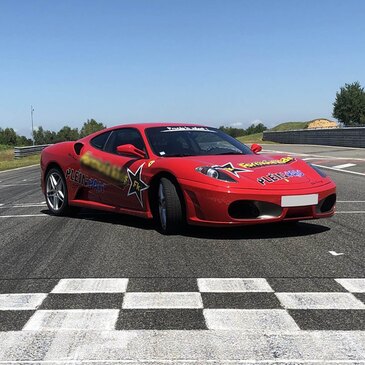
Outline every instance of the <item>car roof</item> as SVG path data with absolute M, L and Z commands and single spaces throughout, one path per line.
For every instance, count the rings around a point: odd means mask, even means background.
M 177 127 L 181 126 L 181 127 L 185 126 L 190 127 L 207 127 L 206 125 L 189 123 L 173 122 L 169 123 L 165 122 L 153 122 L 149 123 L 138 123 L 122 124 L 108 128 L 107 129 L 107 130 L 111 130 L 128 127 L 133 128 L 131 127 L 136 128 L 142 130 L 153 127 L 165 127 L 170 126 Z

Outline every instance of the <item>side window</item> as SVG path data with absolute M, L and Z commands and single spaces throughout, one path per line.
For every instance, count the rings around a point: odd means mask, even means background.
M 98 149 L 103 149 L 105 144 L 109 137 L 111 132 L 108 132 L 101 134 L 93 138 L 90 142 L 92 146 Z
M 110 153 L 117 154 L 117 147 L 121 145 L 127 144 L 131 144 L 142 151 L 146 152 L 145 146 L 142 138 L 138 130 L 130 128 L 123 128 L 125 129 L 114 130 L 107 143 L 105 147 L 105 151 Z

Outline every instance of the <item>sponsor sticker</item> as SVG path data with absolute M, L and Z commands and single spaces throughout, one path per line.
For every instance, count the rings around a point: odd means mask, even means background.
M 247 169 L 253 168 L 267 166 L 278 165 L 282 165 L 290 163 L 296 160 L 292 157 L 288 156 L 289 157 L 284 157 L 279 159 L 258 161 L 254 162 L 244 163 L 240 163 L 239 166 L 243 168 L 249 168 Z
M 227 172 L 231 173 L 235 176 L 239 178 L 240 177 L 238 174 L 238 173 L 245 172 L 251 172 L 251 170 L 238 168 L 235 168 L 231 162 L 229 162 L 223 165 L 215 165 L 211 168 L 223 170 Z
M 142 192 L 150 187 L 141 179 L 142 170 L 144 163 L 143 164 L 139 166 L 135 173 L 133 173 L 128 167 L 127 171 L 130 184 L 127 196 L 135 195 L 137 198 L 142 207 L 143 207 L 143 203 Z
M 94 170 L 105 176 L 117 181 L 123 185 L 127 185 L 128 181 L 128 176 L 123 168 L 113 164 L 107 161 L 102 160 L 93 156 L 90 152 L 88 152 L 81 156 L 80 161 L 82 165 Z
M 163 132 L 168 132 L 185 131 L 200 131 L 211 132 L 215 133 L 215 131 L 205 127 L 201 127 L 185 126 L 178 126 L 174 127 L 166 127 L 166 130 L 160 131 Z
M 80 185 L 93 190 L 97 192 L 103 192 L 104 190 L 105 184 L 102 182 L 96 179 L 90 177 L 79 170 L 75 170 L 71 168 L 67 168 L 65 176 L 66 176 L 66 180 L 69 180 Z
M 295 177 L 301 177 L 305 175 L 301 170 L 288 170 L 288 171 L 272 173 L 270 173 L 264 176 L 257 178 L 257 182 L 262 185 L 264 185 L 267 183 L 272 183 L 283 180 L 289 182 L 289 179 Z

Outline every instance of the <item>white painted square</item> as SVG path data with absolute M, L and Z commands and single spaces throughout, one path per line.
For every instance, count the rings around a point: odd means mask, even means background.
M 337 168 L 338 169 L 343 169 L 351 167 L 356 166 L 356 164 L 350 163 L 345 163 L 347 164 L 342 164 L 331 167 L 335 169 Z
M 61 279 L 51 292 L 54 293 L 61 293 L 65 294 L 80 293 L 125 293 L 128 283 L 128 279 L 122 278 L 87 278 L 85 279 Z
M 119 313 L 119 309 L 96 309 L 90 310 L 75 309 L 71 310 L 37 310 L 35 313 L 24 326 L 23 330 L 37 331 L 40 330 L 114 330 Z
M 365 278 L 353 278 L 349 279 L 334 279 L 347 290 L 354 293 L 365 293 Z
M 350 293 L 317 293 L 308 292 L 304 293 L 275 293 L 275 294 L 283 306 L 288 309 L 365 309 L 365 304 L 363 303 Z
M 47 294 L 41 293 L 29 293 L 25 294 L 0 294 L 0 310 L 34 310 L 38 308 L 47 296 Z
M 222 293 L 227 292 L 273 292 L 273 290 L 265 279 L 261 278 L 201 278 L 197 280 L 200 293 L 201 292 L 218 292 Z
M 238 330 L 259 332 L 268 331 L 296 331 L 300 329 L 294 320 L 285 310 L 279 309 L 204 309 L 203 312 L 208 329 L 215 330 Z
M 281 206 L 284 207 L 292 207 L 307 206 L 314 205 L 318 204 L 318 194 L 310 194 L 308 195 L 300 195 L 282 196 L 281 199 Z
M 122 307 L 125 309 L 179 309 L 177 308 L 186 309 L 203 308 L 203 304 L 202 299 L 200 293 L 192 292 L 142 292 L 144 293 L 136 292 L 125 293 Z

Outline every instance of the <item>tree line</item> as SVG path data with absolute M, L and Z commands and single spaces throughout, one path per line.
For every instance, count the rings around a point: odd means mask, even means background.
M 0 128 L 0 145 L 17 146 L 25 146 L 30 145 L 32 144 L 32 140 L 24 136 L 20 136 L 15 132 L 13 128 L 6 128 L 4 129 Z
M 33 136 L 35 145 L 50 144 L 67 141 L 74 141 L 84 137 L 90 134 L 106 128 L 106 126 L 102 123 L 100 123 L 93 119 L 88 119 L 83 125 L 81 129 L 76 128 L 72 128 L 68 126 L 63 126 L 58 132 L 47 130 L 45 130 L 41 127 L 34 131 Z
M 350 84 L 345 84 L 336 94 L 335 102 L 333 104 L 333 117 L 345 126 L 365 126 L 365 91 L 358 81 Z M 81 129 L 76 128 L 72 128 L 66 125 L 61 128 L 58 132 L 42 129 L 44 128 L 40 127 L 32 133 L 35 145 L 42 144 L 50 144 L 59 142 L 76 140 L 107 127 L 93 119 L 88 119 L 83 125 Z M 18 135 L 13 128 L 0 129 L 0 144 L 12 146 L 25 146 L 30 145 L 34 142 L 31 139 Z M 263 123 L 253 124 L 246 129 L 220 125 L 219 129 L 232 136 L 236 137 L 258 133 L 265 131 L 268 128 Z
M 57 132 L 43 129 L 42 125 L 34 131 L 33 133 L 34 145 L 51 144 L 66 141 L 73 141 L 105 128 L 107 127 L 102 123 L 100 123 L 93 119 L 88 119 L 83 125 L 81 129 L 64 126 Z M 33 140 L 25 137 L 26 136 L 21 136 L 16 133 L 13 128 L 6 128 L 4 129 L 0 128 L 0 145 L 17 146 L 28 146 L 33 144 Z
M 226 133 L 235 138 L 237 137 L 254 134 L 263 132 L 263 131 L 267 130 L 267 127 L 262 123 L 255 124 L 253 124 L 246 129 L 240 128 L 221 126 L 219 128 L 220 130 Z

